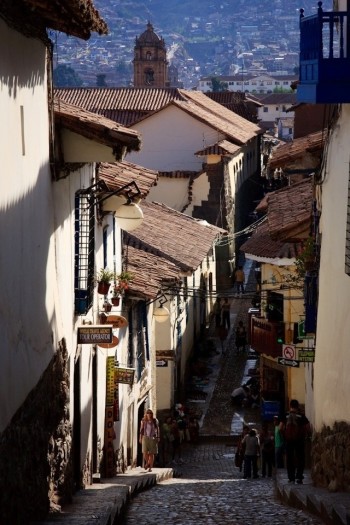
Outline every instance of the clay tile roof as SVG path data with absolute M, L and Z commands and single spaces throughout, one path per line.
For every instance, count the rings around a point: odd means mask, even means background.
M 273 93 L 262 96 L 258 96 L 258 99 L 264 104 L 262 105 L 267 105 L 272 104 L 270 105 L 279 104 L 288 104 L 293 105 L 297 101 L 297 97 L 295 93 Z
M 130 126 L 152 112 L 160 109 L 168 104 L 171 100 L 176 99 L 184 100 L 177 88 L 55 88 L 55 94 L 60 98 L 96 113 L 103 115 L 126 126 Z
M 142 208 L 144 215 L 144 222 L 132 233 L 125 233 L 126 244 L 141 248 L 152 253 L 165 258 L 175 264 L 183 271 L 194 271 L 212 249 L 213 244 L 217 238 L 225 232 L 225 231 L 208 223 L 204 224 L 200 221 L 172 209 L 161 203 L 142 202 Z
M 156 184 L 158 177 L 158 172 L 137 165 L 126 161 L 115 163 L 101 163 L 98 168 L 98 178 L 106 183 L 108 191 L 114 191 L 133 181 L 136 183 L 141 193 L 141 197 L 145 198 L 148 194 L 152 186 Z
M 175 284 L 180 286 L 181 282 L 180 271 L 178 266 L 162 257 L 155 255 L 140 248 L 129 246 L 125 246 L 125 258 L 127 262 L 127 270 L 134 275 L 133 279 L 130 283 L 129 288 L 130 294 L 149 299 L 154 299 L 160 290 Z
M 215 154 L 218 155 L 234 155 L 240 151 L 240 147 L 226 140 L 223 140 L 215 144 L 208 146 L 205 148 L 196 152 L 195 155 L 200 156 Z
M 269 194 L 268 205 L 268 222 L 270 234 L 273 239 L 288 240 L 295 241 L 307 237 L 309 232 L 312 218 L 313 194 L 313 181 L 311 177 L 292 185 Z
M 56 98 L 54 101 L 54 107 L 55 121 L 56 125 L 60 124 L 71 131 L 95 141 L 109 146 L 120 152 L 117 159 L 121 158 L 121 147 L 125 147 L 129 151 L 134 150 L 139 151 L 141 144 L 140 135 L 135 131 L 124 127 L 111 120 Z
M 0 16 L 6 16 L 7 19 L 14 21 L 17 19 L 25 20 L 27 24 L 37 27 L 42 26 L 66 33 L 66 34 L 87 40 L 91 36 L 91 32 L 96 32 L 100 34 L 107 34 L 108 30 L 107 25 L 95 8 L 92 0 L 1 0 Z
M 273 169 L 285 166 L 300 159 L 300 161 L 305 157 L 305 153 L 309 153 L 315 155 L 315 168 L 318 163 L 317 161 L 321 156 L 324 146 L 325 138 L 323 130 L 303 137 L 297 138 L 290 142 L 279 146 L 273 149 L 268 165 L 269 168 Z
M 252 122 L 256 122 L 257 118 L 256 114 L 256 110 L 252 113 L 251 106 L 251 101 L 247 100 L 244 93 L 238 92 L 227 91 L 223 92 L 206 92 L 205 95 L 216 102 L 230 110 L 236 113 L 242 117 Z
M 261 129 L 255 124 L 243 118 L 216 102 L 212 100 L 203 93 L 199 91 L 191 91 L 179 90 L 187 102 L 173 101 L 173 104 L 178 106 L 195 116 L 217 130 L 223 133 L 234 142 L 242 145 L 257 135 L 262 133 Z
M 300 245 L 293 243 L 285 243 L 287 242 L 273 240 L 270 234 L 269 229 L 268 222 L 266 221 L 258 226 L 253 234 L 240 248 L 247 256 L 251 255 L 253 259 L 262 262 L 269 262 L 273 264 L 287 265 L 292 263 L 300 251 Z

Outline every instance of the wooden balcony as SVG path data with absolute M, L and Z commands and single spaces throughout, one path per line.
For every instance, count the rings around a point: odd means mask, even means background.
M 322 2 L 318 2 L 318 10 L 317 14 L 305 17 L 303 8 L 300 12 L 300 63 L 299 82 L 297 92 L 297 98 L 299 102 L 314 103 L 343 103 L 350 102 L 350 57 L 350 37 L 348 45 L 346 35 L 350 35 L 350 22 L 349 13 L 345 11 L 323 11 Z
M 267 355 L 273 357 L 282 357 L 282 344 L 277 343 L 277 340 L 282 331 L 284 336 L 284 323 L 272 322 L 269 321 L 264 318 L 256 317 L 251 317 L 251 348 L 258 353 Z

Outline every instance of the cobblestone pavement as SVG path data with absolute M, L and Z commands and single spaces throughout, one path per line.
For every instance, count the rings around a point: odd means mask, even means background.
M 156 524 L 183 525 L 209 525 L 213 524 L 248 525 L 262 524 L 275 525 L 320 525 L 321 521 L 305 512 L 280 503 L 275 494 L 275 481 L 271 478 L 244 480 L 238 468 L 234 467 L 234 448 L 230 444 L 211 441 L 197 445 L 187 444 L 182 457 L 184 462 L 180 467 L 179 476 L 162 482 L 151 489 L 138 494 L 131 500 L 124 516 L 123 525 L 152 525 Z

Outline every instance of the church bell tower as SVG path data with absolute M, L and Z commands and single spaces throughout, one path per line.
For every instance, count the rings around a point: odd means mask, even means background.
M 166 87 L 168 83 L 167 74 L 167 68 L 168 64 L 166 58 L 166 51 L 164 39 L 159 37 L 154 31 L 152 24 L 148 22 L 146 31 L 136 38 L 134 50 L 134 87 Z

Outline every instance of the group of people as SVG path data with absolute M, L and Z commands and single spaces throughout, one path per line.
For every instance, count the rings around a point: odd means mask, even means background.
M 255 429 L 244 426 L 242 435 L 235 454 L 235 465 L 242 471 L 244 479 L 255 478 L 259 478 L 259 459 L 261 464 L 261 475 L 271 477 L 274 469 L 284 468 L 285 461 L 289 482 L 303 484 L 305 461 L 305 441 L 310 435 L 310 427 L 309 422 L 305 415 L 301 412 L 299 403 L 296 399 L 292 399 L 290 403 L 289 412 L 282 418 L 274 416 L 274 429 L 270 430 L 267 422 L 264 422 L 260 433 Z
M 143 462 L 143 467 L 146 471 L 151 472 L 154 465 L 155 458 L 159 455 L 160 462 L 163 466 L 169 463 L 182 463 L 181 452 L 182 444 L 188 442 L 193 443 L 197 443 L 199 439 L 199 421 L 194 417 L 186 415 L 183 410 L 177 409 L 174 412 L 174 417 L 168 417 L 162 425 L 160 425 L 158 419 L 154 417 L 153 411 L 149 408 L 145 413 L 144 417 L 141 421 L 139 439 L 142 448 Z

